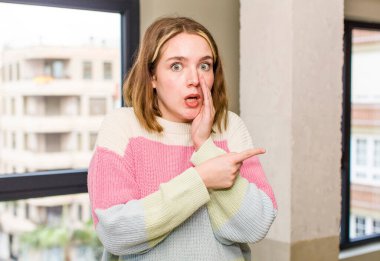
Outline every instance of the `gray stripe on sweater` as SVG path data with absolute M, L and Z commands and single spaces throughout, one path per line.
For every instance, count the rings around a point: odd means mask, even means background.
M 117 255 L 121 255 L 144 252 L 150 249 L 147 243 L 147 238 L 144 220 L 144 216 L 143 207 L 140 201 L 136 200 L 132 200 L 127 203 L 114 206 L 104 210 L 99 209 L 95 210 L 99 220 L 99 222 L 96 227 L 99 238 L 106 250 L 111 253 Z
M 250 183 L 248 187 L 241 206 L 238 212 L 217 231 L 216 234 L 218 240 L 225 244 L 230 244 L 234 242 L 239 242 L 246 243 L 244 242 L 254 243 L 264 238 L 268 231 L 276 215 L 276 211 L 270 198 L 266 193 L 261 190 L 254 184 Z

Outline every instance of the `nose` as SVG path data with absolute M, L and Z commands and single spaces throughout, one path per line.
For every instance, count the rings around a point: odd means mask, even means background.
M 199 74 L 197 69 L 193 68 L 195 69 L 190 69 L 189 73 L 188 74 L 188 78 L 187 82 L 188 86 L 191 86 L 198 87 L 200 82 L 199 78 Z

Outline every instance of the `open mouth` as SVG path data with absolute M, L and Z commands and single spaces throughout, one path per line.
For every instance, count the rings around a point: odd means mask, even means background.
M 201 99 L 200 95 L 196 94 L 192 94 L 185 97 L 185 104 L 189 107 L 193 108 L 198 106 L 200 102 L 200 97 Z

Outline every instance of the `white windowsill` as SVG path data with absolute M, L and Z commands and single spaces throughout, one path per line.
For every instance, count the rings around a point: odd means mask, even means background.
M 339 255 L 339 260 L 343 260 L 354 257 L 360 256 L 371 253 L 375 252 L 379 252 L 380 254 L 380 242 L 375 242 L 377 243 L 372 243 L 362 246 L 355 247 L 341 251 Z

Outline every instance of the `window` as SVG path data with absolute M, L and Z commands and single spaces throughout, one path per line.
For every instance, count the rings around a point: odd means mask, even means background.
M 81 204 L 79 204 L 78 207 L 77 211 L 78 215 L 78 220 L 83 221 L 83 208 Z
M 343 143 L 342 150 L 342 204 L 341 237 L 340 245 L 342 249 L 380 240 L 378 217 L 380 209 L 380 130 L 377 125 L 380 120 L 380 78 L 379 70 L 380 66 L 380 24 L 362 23 L 350 21 L 345 21 L 344 50 L 345 54 L 344 65 L 344 94 L 343 105 L 342 136 Z
M 59 79 L 64 78 L 64 61 L 62 60 L 53 60 L 49 59 L 44 61 L 44 76 L 46 76 L 51 77 L 55 79 Z
M 58 226 L 61 222 L 63 207 L 61 206 L 54 206 L 50 207 L 44 207 L 44 210 L 46 210 L 45 223 L 48 226 Z
M 106 113 L 106 99 L 104 98 L 90 98 L 89 103 L 90 103 L 90 107 L 89 109 L 90 115 L 105 115 Z
M 376 167 L 380 167 L 380 140 L 375 140 L 374 143 L 374 151 L 373 156 L 374 154 L 374 160 L 373 165 Z
M 45 106 L 45 111 L 44 115 L 49 116 L 60 115 L 61 113 L 60 107 L 61 99 L 60 97 L 50 96 L 45 96 L 43 103 Z
M 355 222 L 356 226 L 355 231 L 356 237 L 360 237 L 365 235 L 366 229 L 366 218 L 364 217 L 359 216 L 355 218 Z
M 12 98 L 10 98 L 11 106 L 11 110 L 10 114 L 13 115 L 17 114 L 16 113 L 16 103 L 15 98 L 10 97 Z
M 376 234 L 380 234 L 380 219 L 374 219 L 373 222 L 373 232 Z
M 61 144 L 62 135 L 57 133 L 50 133 L 44 135 L 45 141 L 45 151 L 43 151 L 47 153 L 52 152 L 60 152 L 62 151 Z
M 84 61 L 83 64 L 83 79 L 92 79 L 92 63 L 89 61 Z
M 16 133 L 14 132 L 12 132 L 11 141 L 12 139 L 11 145 L 12 149 L 16 149 L 17 142 L 16 139 Z
M 361 178 L 366 178 L 367 177 L 366 173 L 362 172 L 356 172 L 356 177 L 360 179 Z
M 17 166 L 16 170 L 24 170 L 37 171 L 32 173 L 23 173 L 7 175 L 0 175 L 0 205 L 7 205 L 7 202 L 22 201 L 28 201 L 29 210 L 23 205 L 18 210 L 10 205 L 10 216 L 15 213 L 20 218 L 28 211 L 31 223 L 27 222 L 25 226 L 30 229 L 39 224 L 36 220 L 43 217 L 52 224 L 64 216 L 65 220 L 72 224 L 71 217 L 77 217 L 76 212 L 71 206 L 77 206 L 77 202 L 65 204 L 66 199 L 57 205 L 52 203 L 48 197 L 57 196 L 54 200 L 62 200 L 62 197 L 87 192 L 87 170 L 76 162 L 82 158 L 87 158 L 87 148 L 76 156 L 72 155 L 55 157 L 55 153 L 46 153 L 51 157 L 48 161 L 40 157 L 45 147 L 44 140 L 49 139 L 54 143 L 57 137 L 45 135 L 63 133 L 61 137 L 61 147 L 68 148 L 76 147 L 76 134 L 80 125 L 86 125 L 76 118 L 76 125 L 72 123 L 67 124 L 66 120 L 75 116 L 60 113 L 68 111 L 76 111 L 65 107 L 74 105 L 65 98 L 61 98 L 59 106 L 54 107 L 53 102 L 47 106 L 43 103 L 45 97 L 60 96 L 71 97 L 84 103 L 80 105 L 79 114 L 87 115 L 89 107 L 88 95 L 83 99 L 78 99 L 77 93 L 83 90 L 90 96 L 92 90 L 101 91 L 98 85 L 94 86 L 90 85 L 83 86 L 83 74 L 82 61 L 91 61 L 92 54 L 86 56 L 76 55 L 77 62 L 67 62 L 67 53 L 58 51 L 53 48 L 48 51 L 51 56 L 51 63 L 45 63 L 47 57 L 37 57 L 40 52 L 33 52 L 30 59 L 6 61 L 0 60 L 0 67 L 4 68 L 2 73 L 7 80 L 7 84 L 21 84 L 16 82 L 18 69 L 23 83 L 28 80 L 33 86 L 33 91 L 37 90 L 43 92 L 37 94 L 32 91 L 33 98 L 29 99 L 26 92 L 22 92 L 22 88 L 9 88 L 20 93 L 20 97 L 12 96 L 13 101 L 7 96 L 7 112 L 16 112 L 17 107 L 18 124 L 27 125 L 28 139 L 24 142 L 25 134 L 20 127 L 4 130 L 0 128 L 0 137 L 5 137 L 10 148 L 14 130 L 17 130 L 18 146 L 24 147 L 25 142 L 36 149 L 37 153 L 25 152 L 15 155 L 19 157 L 26 155 L 30 157 L 22 160 L 16 158 L 2 163 L 3 157 L 0 158 L 0 165 L 3 171 L 10 173 L 15 168 L 14 163 L 30 164 L 30 166 Z M 137 48 L 139 40 L 139 0 L 116 1 L 112 0 L 97 0 L 89 1 L 85 0 L 67 1 L 41 0 L 28 0 L 24 1 L 12 0 L 4 2 L 0 0 L 0 23 L 8 26 L 13 32 L 17 31 L 12 27 L 22 24 L 24 32 L 28 33 L 28 38 L 49 47 L 49 39 L 46 35 L 42 36 L 29 37 L 32 27 L 26 28 L 35 20 L 32 16 L 37 12 L 28 12 L 23 16 L 22 11 L 27 7 L 20 4 L 29 4 L 27 8 L 45 8 L 50 5 L 63 10 L 69 8 L 74 12 L 86 10 L 87 14 L 95 14 L 97 20 L 104 24 L 104 19 L 100 18 L 101 14 L 96 12 L 117 16 L 117 26 L 104 28 L 108 31 L 116 31 L 122 33 L 118 44 L 124 51 L 117 55 L 116 60 L 121 62 L 120 71 L 113 70 L 112 75 L 116 82 L 111 81 L 103 82 L 113 87 L 117 85 L 121 86 L 119 81 L 131 66 L 132 56 Z M 0 246 L 0 259 L 23 259 L 19 246 L 20 234 L 4 234 L 4 224 L 0 224 L 0 236 L 6 238 L 5 247 Z M 55 27 L 54 34 L 61 37 L 58 42 L 65 45 L 65 40 L 76 34 L 85 37 L 77 33 L 77 25 L 71 24 L 69 33 Z M 73 167 L 69 168 L 54 169 L 35 165 L 39 162 L 43 164 L 73 162 Z M 18 14 L 16 22 L 4 21 L 5 4 L 13 7 L 12 15 Z M 36 28 L 62 21 L 73 22 L 71 15 L 66 15 L 65 19 L 52 18 L 44 19 L 45 23 L 40 23 Z M 92 78 L 103 79 L 101 64 L 94 63 L 91 69 Z M 53 109 L 60 108 L 59 114 L 46 117 L 45 108 Z M 91 214 L 83 204 L 82 218 L 87 222 Z M 67 73 L 78 79 L 76 87 L 68 83 Z M 1 32 L 0 45 L 0 53 L 2 49 L 5 32 Z M 82 137 L 83 143 L 88 148 L 89 137 Z M 86 255 L 79 258 L 70 258 L 74 260 L 91 260 Z M 44 233 L 61 233 L 62 229 L 56 231 L 48 229 Z M 58 252 L 53 254 L 49 260 L 58 257 Z M 3 222 L 3 211 L 0 211 L 0 222 Z M 85 194 L 85 198 L 80 201 L 87 202 L 89 196 Z M 46 199 L 36 205 L 35 200 Z M 97 33 L 102 28 L 97 28 L 91 32 Z M 33 113 L 22 113 L 32 108 Z M 14 225 L 14 220 L 8 218 L 9 223 Z M 72 133 L 71 126 L 76 126 L 76 130 Z M 88 130 L 83 130 L 83 135 L 88 135 Z M 0 85 L 0 97 L 4 97 L 2 91 Z M 106 60 L 100 55 L 99 61 Z M 96 44 L 96 35 L 94 35 L 94 44 Z M 26 23 L 19 20 L 25 18 Z M 100 260 L 99 256 L 92 260 Z M 45 69 L 49 74 L 46 78 Z M 16 62 L 20 64 L 17 70 Z M 81 21 L 87 20 L 82 16 Z M 23 44 L 23 40 L 16 43 Z M 115 65 L 113 69 L 120 67 Z M 100 97 L 103 93 L 97 93 Z M 28 101 L 27 105 L 22 103 Z
M 8 71 L 9 75 L 8 76 L 8 80 L 11 81 L 13 80 L 12 66 L 11 63 L 8 67 Z
M 110 62 L 104 62 L 103 65 L 103 78 L 107 80 L 108 79 L 112 79 L 112 63 Z
M 366 165 L 367 159 L 367 141 L 363 139 L 357 139 L 356 142 L 356 164 L 359 165 Z
M 1 81 L 4 82 L 6 81 L 5 76 L 5 68 L 3 65 L 1 68 L 1 73 L 2 77 L 1 75 Z
M 16 80 L 19 81 L 20 79 L 20 64 L 18 63 L 16 63 Z
M 90 133 L 89 142 L 90 140 L 89 145 L 89 149 L 91 152 L 94 148 L 96 143 L 97 133 Z

